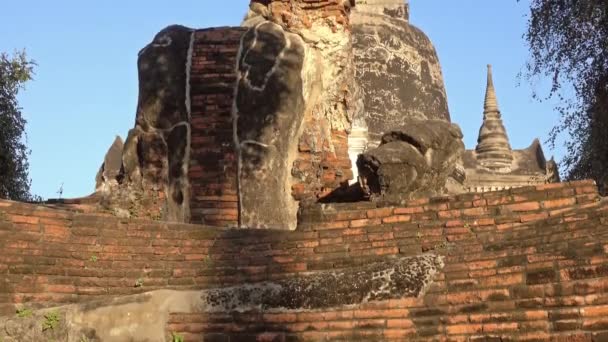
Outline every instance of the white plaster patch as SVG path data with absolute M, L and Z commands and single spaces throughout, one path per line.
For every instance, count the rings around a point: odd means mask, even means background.
M 186 76 L 185 87 L 185 98 L 186 96 L 185 103 L 189 122 L 191 118 L 191 109 L 192 105 L 191 96 L 191 75 L 193 55 L 195 36 L 196 31 L 193 29 L 190 38 L 189 47 L 187 53 L 187 59 L 185 67 Z

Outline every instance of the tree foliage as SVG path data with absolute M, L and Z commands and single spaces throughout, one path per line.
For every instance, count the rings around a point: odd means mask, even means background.
M 25 129 L 26 121 L 23 117 L 17 99 L 17 95 L 27 81 L 31 80 L 35 63 L 27 58 L 26 53 L 22 51 L 10 56 L 5 53 L 0 53 L 0 198 L 15 200 L 26 201 L 34 199 L 30 192 L 30 186 L 31 182 L 28 175 L 29 164 L 28 159 L 30 152 L 25 143 Z
M 568 137 L 565 144 L 566 155 L 561 162 L 562 171 L 568 180 L 594 178 L 603 192 L 608 191 L 608 0 L 530 0 L 531 5 L 527 31 L 524 36 L 529 46 L 531 54 L 527 67 L 527 77 L 549 77 L 553 83 L 547 98 L 556 98 L 560 101 L 556 109 L 561 113 L 561 120 L 550 133 L 550 143 L 554 146 L 562 133 L 567 133 Z M 574 91 L 573 96 L 567 93 L 571 87 Z

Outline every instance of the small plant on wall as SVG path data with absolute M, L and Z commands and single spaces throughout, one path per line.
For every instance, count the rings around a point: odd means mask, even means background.
M 185 342 L 184 337 L 177 333 L 173 332 L 171 334 L 171 342 Z
M 44 320 L 42 324 L 42 331 L 53 330 L 58 327 L 58 326 L 60 322 L 60 316 L 58 312 L 57 311 L 53 311 L 44 315 Z

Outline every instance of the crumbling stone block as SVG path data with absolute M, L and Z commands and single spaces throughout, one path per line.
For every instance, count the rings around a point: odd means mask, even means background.
M 383 136 L 380 146 L 361 155 L 356 163 L 359 169 L 361 187 L 374 200 L 399 201 L 408 199 L 438 195 L 444 193 L 447 179 L 453 172 L 464 151 L 461 129 L 455 124 L 438 120 L 410 120 L 400 129 L 391 131 Z

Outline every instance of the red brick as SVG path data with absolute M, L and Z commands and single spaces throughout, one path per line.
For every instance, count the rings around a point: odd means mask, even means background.
M 450 220 L 445 223 L 445 227 L 449 228 L 452 227 L 464 227 L 465 225 L 465 223 L 463 221 L 459 220 Z
M 586 330 L 608 330 L 608 317 L 603 317 L 601 318 L 587 318 L 583 320 L 583 329 Z
M 583 318 L 584 317 L 608 317 L 608 305 L 603 305 L 599 306 L 589 307 L 584 308 L 581 310 Z
M 392 216 L 384 218 L 382 221 L 384 223 L 390 224 L 391 223 L 397 223 L 410 222 L 411 220 L 411 216 L 409 215 L 395 215 L 397 216 Z
M 264 322 L 279 323 L 297 322 L 297 315 L 294 313 L 281 313 L 273 314 L 267 313 L 269 314 L 264 314 L 263 317 Z
M 474 291 L 472 292 L 447 293 L 447 297 L 448 303 L 453 305 L 460 304 L 467 304 L 477 302 L 479 302 L 481 298 L 479 292 Z
M 537 185 L 535 188 L 540 191 L 552 189 L 556 189 L 563 188 L 567 187 L 567 183 L 548 183 L 550 184 L 545 184 Z
M 495 269 L 483 269 L 481 270 L 473 271 L 469 272 L 469 277 L 474 278 L 486 277 L 495 275 L 496 273 L 497 275 L 497 270 Z
M 504 286 L 510 286 L 519 284 L 523 283 L 523 274 L 508 274 L 506 275 L 502 275 L 485 278 L 481 279 L 481 284 L 485 286 L 491 287 Z
M 511 318 L 510 314 L 504 313 L 483 313 L 481 314 L 471 314 L 469 318 L 472 323 L 486 323 L 494 321 L 507 321 L 511 319 Z
M 521 222 L 523 223 L 541 220 L 548 218 L 548 214 L 546 213 L 537 213 L 539 214 L 535 214 L 521 215 L 520 218 Z
M 525 315 L 526 319 L 531 321 L 536 320 L 544 320 L 548 318 L 548 312 L 544 310 L 530 310 L 525 312 Z
M 457 218 L 461 217 L 461 213 L 460 210 L 448 210 L 446 211 L 439 211 L 437 214 L 440 219 L 446 219 Z
M 383 222 L 379 219 L 362 219 L 360 220 L 354 220 L 350 221 L 350 227 L 353 228 L 365 227 L 372 226 L 376 226 L 381 224 Z
M 394 210 L 394 214 L 410 214 L 423 213 L 424 211 L 425 210 L 421 207 L 408 207 L 406 208 L 395 208 Z
M 44 228 L 44 235 L 47 236 L 51 236 L 55 237 L 66 238 L 70 235 L 70 229 L 63 226 L 49 225 L 45 225 Z
M 488 206 L 492 206 L 499 205 L 507 204 L 513 202 L 513 199 L 509 196 L 502 196 L 504 197 L 492 198 L 488 198 L 486 199 Z
M 450 325 L 454 325 L 464 323 L 468 323 L 469 321 L 469 316 L 465 314 L 458 315 L 452 314 L 451 315 L 447 315 L 446 319 L 446 323 Z
M 541 332 L 550 331 L 551 327 L 551 325 L 549 321 L 545 320 L 544 321 L 540 321 L 522 322 L 518 323 L 518 330 L 523 331 L 539 331 Z
M 493 333 L 500 332 L 517 331 L 518 329 L 518 324 L 516 323 L 487 323 L 483 324 L 482 329 L 484 333 Z
M 48 284 L 50 285 L 46 285 L 46 289 L 48 292 L 55 293 L 75 293 L 77 288 L 73 285 L 52 285 Z
M 324 317 L 323 313 L 319 312 L 303 312 L 301 313 L 297 313 L 297 321 L 300 322 L 312 322 L 323 321 Z
M 539 203 L 537 202 L 522 202 L 524 203 L 519 203 L 507 205 L 506 206 L 507 209 L 516 212 L 535 211 L 540 209 L 541 208 Z
M 353 318 L 354 316 L 354 312 L 350 310 L 345 310 L 347 311 L 337 311 L 327 312 L 323 313 L 323 316 L 324 320 L 328 321 L 335 320 L 348 320 Z
M 577 186 L 575 189 L 577 195 L 586 194 L 593 194 L 598 192 L 598 189 L 596 185 L 592 185 L 590 186 Z
M 359 219 L 364 219 L 368 216 L 367 215 L 365 211 L 342 211 L 333 215 L 335 221 L 347 221 Z
M 394 232 L 387 232 L 385 233 L 369 233 L 368 236 L 369 241 L 376 241 L 389 240 L 394 238 L 393 233 Z
M 483 260 L 485 261 L 480 261 L 470 262 L 467 264 L 470 270 L 474 270 L 488 268 L 495 268 L 497 264 L 495 260 Z
M 367 218 L 371 219 L 378 218 L 384 218 L 392 215 L 393 211 L 393 208 L 381 208 L 377 209 L 367 210 Z
M 12 215 L 8 215 L 10 221 L 14 223 L 36 224 L 40 223 L 39 222 L 39 218 L 38 217 L 28 216 L 16 215 Z
M 414 329 L 406 329 L 408 330 L 400 329 L 387 329 L 382 332 L 384 337 L 390 340 L 408 341 L 405 339 L 416 334 L 416 330 Z
M 404 299 L 399 299 L 389 300 L 389 304 L 388 302 L 390 308 L 407 308 L 407 309 L 419 307 L 423 305 L 423 300 L 420 298 L 402 298 Z
M 349 226 L 349 221 L 338 221 L 336 222 L 332 222 L 316 223 L 314 226 L 315 229 L 323 230 L 328 229 L 339 229 L 348 228 Z
M 386 322 L 388 330 L 389 329 L 407 329 L 412 328 L 415 326 L 411 319 L 390 319 Z
M 495 224 L 495 220 L 492 218 L 479 218 L 474 221 L 472 225 L 475 226 L 484 226 L 493 225 Z
M 458 226 L 456 227 L 450 228 L 446 228 L 445 230 L 445 234 L 448 235 L 468 234 L 471 233 L 471 229 L 469 228 Z
M 327 333 L 323 332 L 307 331 L 308 332 L 303 332 L 297 335 L 299 336 L 298 340 L 311 341 L 325 341 L 327 337 Z
M 462 210 L 463 215 L 468 216 L 482 216 L 488 214 L 488 209 L 484 207 L 477 207 L 475 208 L 471 208 Z
M 342 230 L 342 235 L 347 236 L 355 235 L 359 235 L 366 234 L 366 230 L 362 228 L 350 228 L 352 229 L 348 229 Z
M 328 322 L 329 326 L 329 329 L 336 330 L 350 330 L 354 328 L 355 326 L 355 322 L 353 321 L 330 321 L 332 322 Z
M 256 338 L 255 342 L 268 342 L 283 341 L 284 339 L 284 333 L 265 332 L 260 334 L 259 334 L 254 338 Z
M 564 199 L 559 199 L 543 201 L 542 203 L 542 207 L 546 209 L 551 209 L 569 206 L 576 204 L 576 199 L 574 198 L 562 198 Z
M 447 333 L 449 335 L 468 335 L 482 332 L 482 325 L 480 324 L 459 324 L 457 325 L 451 325 L 446 327 Z
M 444 211 L 448 210 L 448 205 L 445 203 L 437 203 L 435 204 L 427 205 L 423 207 L 423 210 L 426 211 Z

